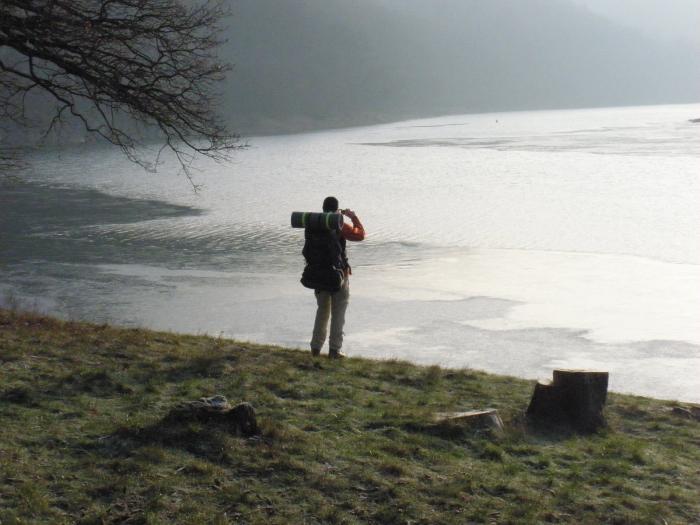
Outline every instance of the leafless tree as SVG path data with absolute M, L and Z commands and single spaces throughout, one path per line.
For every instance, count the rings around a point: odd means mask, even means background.
M 172 149 L 189 178 L 188 166 L 198 153 L 222 161 L 238 145 L 237 137 L 229 133 L 214 109 L 216 100 L 215 86 L 229 68 L 217 58 L 216 51 L 221 42 L 220 23 L 226 11 L 222 0 L 204 0 L 185 3 L 177 0 L 0 0 L 0 77 L 0 117 L 24 125 L 28 97 L 36 91 L 46 92 L 56 101 L 45 133 L 50 131 L 68 115 L 78 118 L 88 132 L 95 133 L 117 146 L 132 160 L 153 171 L 164 148 Z M 163 143 L 160 151 L 150 162 L 137 152 L 141 142 L 135 130 L 134 121 L 147 124 L 157 129 Z

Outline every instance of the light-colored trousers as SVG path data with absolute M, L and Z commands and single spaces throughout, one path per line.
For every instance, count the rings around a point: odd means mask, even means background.
M 336 351 L 341 349 L 343 341 L 343 329 L 345 321 L 345 314 L 349 300 L 349 280 L 346 276 L 339 291 L 332 294 L 326 291 L 315 291 L 317 303 L 317 309 L 312 338 L 310 344 L 312 350 L 320 350 L 325 342 L 328 331 L 328 323 L 330 317 L 330 329 L 329 348 Z

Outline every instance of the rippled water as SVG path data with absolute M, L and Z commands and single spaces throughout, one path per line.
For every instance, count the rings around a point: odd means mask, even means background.
M 528 377 L 549 376 L 551 368 L 582 366 L 610 370 L 613 389 L 700 401 L 700 207 L 696 204 L 700 181 L 700 126 L 687 121 L 700 115 L 700 105 L 465 115 L 298 135 L 251 138 L 230 164 L 201 163 L 194 178 L 205 187 L 196 194 L 169 160 L 156 175 L 146 174 L 110 149 L 75 149 L 37 154 L 22 179 L 0 179 L 0 259 L 3 264 L 0 292 L 9 300 L 66 316 L 191 332 L 203 332 L 306 348 L 314 308 L 313 299 L 300 284 L 302 234 L 288 226 L 291 210 L 316 210 L 325 195 L 338 195 L 342 206 L 355 208 L 368 229 L 368 240 L 349 247 L 354 272 L 346 341 L 349 354 L 401 358 L 456 367 L 467 366 Z

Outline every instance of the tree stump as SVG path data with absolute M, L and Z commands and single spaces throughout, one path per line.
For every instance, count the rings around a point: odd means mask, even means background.
M 496 433 L 502 433 L 504 428 L 503 423 L 496 409 L 486 409 L 463 412 L 455 412 L 439 413 L 435 414 L 435 422 L 440 423 L 455 424 L 467 426 L 471 428 L 492 430 Z
M 255 411 L 250 403 L 244 402 L 232 407 L 224 396 L 219 395 L 207 398 L 201 398 L 197 401 L 183 403 L 174 408 L 165 418 L 171 421 L 197 421 L 209 424 L 219 424 L 225 427 L 231 432 L 238 435 L 251 436 L 259 433 Z
M 535 387 L 531 401 L 527 411 L 527 416 L 538 422 L 570 426 L 581 432 L 594 432 L 606 424 L 602 411 L 606 401 L 609 374 L 605 372 L 578 370 L 553 370 L 553 381 L 549 383 L 538 382 Z

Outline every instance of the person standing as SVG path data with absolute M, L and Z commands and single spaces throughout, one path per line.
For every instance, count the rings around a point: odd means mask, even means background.
M 346 357 L 341 351 L 343 340 L 343 329 L 345 321 L 345 315 L 349 300 L 349 277 L 352 272 L 346 255 L 346 241 L 358 242 L 365 239 L 365 231 L 357 215 L 350 208 L 339 211 L 351 220 L 352 224 L 344 223 L 339 235 L 337 236 L 340 259 L 338 263 L 342 269 L 344 276 L 339 290 L 335 292 L 318 289 L 314 290 L 317 306 L 312 338 L 310 344 L 312 356 L 319 356 L 328 334 L 328 325 L 330 319 L 329 357 L 335 359 Z M 323 200 L 323 212 L 331 212 L 336 213 L 340 210 L 337 198 L 330 196 Z

